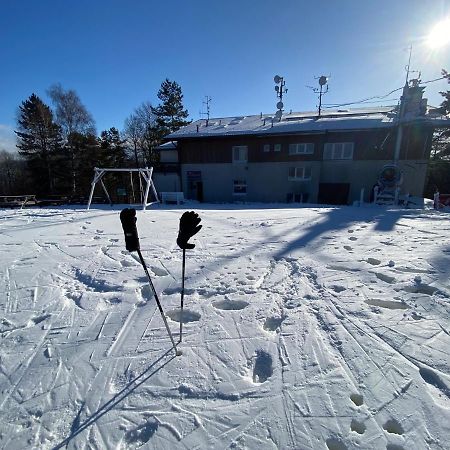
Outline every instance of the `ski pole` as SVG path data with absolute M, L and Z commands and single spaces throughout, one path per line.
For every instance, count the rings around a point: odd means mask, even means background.
M 141 253 L 139 239 L 136 224 L 137 219 L 136 216 L 136 210 L 134 209 L 125 208 L 120 214 L 120 218 L 125 236 L 126 249 L 131 252 L 137 251 L 139 258 L 149 282 L 150 287 L 153 293 L 159 310 L 164 322 L 166 329 L 171 341 L 176 354 L 178 357 L 182 354 L 181 350 L 177 349 L 176 345 L 166 319 L 164 312 L 148 270 L 144 259 Z
M 183 318 L 184 297 L 185 276 L 185 258 L 186 252 L 185 248 L 183 248 L 182 265 L 182 281 L 181 298 L 180 319 L 180 325 L 179 342 L 183 341 L 182 340 L 182 336 Z
M 183 250 L 182 267 L 182 285 L 181 294 L 180 317 L 180 331 L 179 342 L 182 342 L 182 334 L 183 318 L 184 298 L 185 276 L 185 269 L 186 249 L 193 249 L 196 244 L 188 243 L 189 239 L 197 233 L 203 227 L 200 224 L 201 220 L 197 213 L 193 211 L 187 211 L 180 217 L 179 231 L 177 241 L 177 245 Z

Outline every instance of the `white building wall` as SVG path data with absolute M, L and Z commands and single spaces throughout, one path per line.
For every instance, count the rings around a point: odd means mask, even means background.
M 350 183 L 350 189 L 348 203 L 359 200 L 361 188 L 365 190 L 364 200 L 368 202 L 370 198 L 370 193 L 384 165 L 392 163 L 391 160 L 370 161 L 364 160 L 350 161 L 305 161 L 289 162 L 232 164 L 234 163 L 196 164 L 182 164 L 182 177 L 183 191 L 187 199 L 189 193 L 187 171 L 200 171 L 203 185 L 203 201 L 208 202 L 232 202 L 237 201 L 260 202 L 286 202 L 288 193 L 302 194 L 308 194 L 308 203 L 316 203 L 318 198 L 319 183 Z M 422 196 L 427 170 L 427 160 L 410 161 L 400 161 L 400 166 L 404 174 L 404 182 L 401 188 L 402 193 L 408 193 L 414 196 Z M 289 167 L 306 166 L 311 168 L 311 181 L 292 181 L 288 180 L 289 172 Z M 247 196 L 233 195 L 233 180 L 247 180 Z

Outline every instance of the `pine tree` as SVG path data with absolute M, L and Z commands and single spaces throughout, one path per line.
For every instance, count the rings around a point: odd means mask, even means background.
M 450 114 L 450 90 L 440 92 L 440 93 L 444 98 L 444 99 L 440 106 L 440 109 L 443 114 L 448 115 Z M 442 72 L 442 76 L 447 79 L 447 81 L 450 85 L 450 73 L 443 69 Z
M 191 122 L 187 120 L 189 113 L 183 106 L 183 96 L 181 88 L 179 84 L 166 78 L 162 83 L 157 95 L 161 102 L 160 106 L 152 107 L 152 111 L 156 117 L 156 124 L 158 128 L 160 140 L 166 135 L 177 130 Z
M 106 168 L 119 168 L 124 167 L 126 159 L 125 140 L 121 140 L 119 131 L 113 127 L 108 130 L 102 131 L 100 139 L 101 159 L 102 166 Z
M 432 153 L 428 170 L 428 174 L 427 183 L 425 191 L 427 197 L 432 198 L 436 189 L 443 193 L 450 192 L 450 131 L 447 127 L 443 129 L 436 129 L 433 136 Z M 450 115 L 450 90 L 440 92 L 444 99 L 440 106 L 439 111 L 444 115 Z M 450 73 L 443 69 L 442 72 L 443 77 L 445 77 L 450 85 Z
M 19 108 L 18 128 L 15 132 L 18 138 L 17 146 L 20 154 L 26 159 L 36 193 L 41 194 L 50 194 L 55 192 L 56 184 L 56 179 L 54 171 L 55 165 L 55 160 L 61 147 L 61 132 L 60 127 L 53 121 L 53 114 L 49 106 L 43 103 L 41 99 L 33 93 L 29 98 L 22 103 Z

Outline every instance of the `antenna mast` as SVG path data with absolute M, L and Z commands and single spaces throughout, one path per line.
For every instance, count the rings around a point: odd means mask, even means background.
M 319 77 L 314 78 L 319 80 L 319 88 L 308 86 L 306 86 L 314 91 L 312 92 L 319 93 L 318 118 L 319 117 L 321 116 L 322 102 L 322 96 L 326 94 L 329 90 L 328 81 L 329 77 L 323 75 Z M 326 89 L 324 89 L 324 86 L 326 86 Z
M 202 103 L 204 105 L 206 105 L 206 112 L 202 112 L 201 110 L 200 115 L 202 116 L 206 115 L 206 125 L 207 127 L 209 122 L 210 116 L 210 104 L 212 100 L 212 98 L 206 94 L 205 99 Z
M 278 76 L 280 75 L 275 75 L 274 77 L 274 81 L 276 85 L 275 88 L 276 94 L 279 99 L 279 100 L 276 105 L 277 109 L 275 116 L 280 122 L 282 117 L 283 109 L 284 105 L 282 100 L 284 95 L 282 94 L 287 93 L 288 89 L 285 88 L 285 84 L 284 77 Z

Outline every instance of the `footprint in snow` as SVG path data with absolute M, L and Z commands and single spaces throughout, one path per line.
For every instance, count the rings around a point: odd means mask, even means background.
M 389 419 L 383 426 L 383 427 L 388 433 L 393 434 L 402 435 L 404 432 L 403 428 L 399 422 L 397 420 L 393 419 Z
M 248 306 L 250 304 L 246 302 L 241 300 L 231 300 L 225 299 L 223 300 L 217 300 L 212 302 L 212 304 L 216 309 L 225 310 L 241 310 Z
M 263 327 L 264 330 L 269 331 L 275 331 L 281 327 L 281 325 L 285 318 L 283 317 L 267 317 L 265 321 Z
M 167 311 L 166 315 L 172 320 L 176 322 L 179 322 L 186 323 L 199 321 L 202 315 L 194 311 L 188 309 L 184 309 L 182 317 L 181 316 L 181 309 L 177 308 L 172 310 Z
M 373 265 L 377 265 L 381 264 L 381 261 L 380 260 L 375 258 L 370 257 L 366 260 L 369 264 Z
M 328 449 L 331 450 L 347 450 L 347 449 L 346 445 L 339 439 L 334 437 L 332 438 L 327 439 L 326 444 Z
M 351 431 L 355 432 L 359 434 L 364 434 L 365 430 L 366 432 L 366 427 L 364 423 L 356 420 L 357 419 L 352 419 L 351 424 Z
M 125 442 L 133 448 L 137 448 L 142 446 L 148 442 L 158 429 L 158 422 L 147 422 L 142 425 L 134 429 L 130 430 L 126 432 L 124 438 Z
M 331 289 L 337 293 L 339 293 L 345 291 L 347 288 L 341 285 L 333 285 L 332 284 Z
M 253 383 L 262 383 L 272 376 L 273 372 L 272 362 L 272 358 L 270 354 L 262 350 L 256 350 L 256 356 L 253 362 Z
M 410 308 L 407 304 L 401 301 L 381 300 L 383 299 L 372 298 L 374 299 L 368 299 L 364 302 L 372 306 L 384 308 L 394 310 L 398 310 L 396 309 L 403 310 Z
M 363 405 L 363 396 L 359 394 L 354 393 L 350 395 L 350 397 L 351 401 L 357 406 L 359 407 Z
M 356 237 L 352 236 L 351 237 L 350 235 L 349 240 L 354 241 L 358 240 L 357 239 Z

